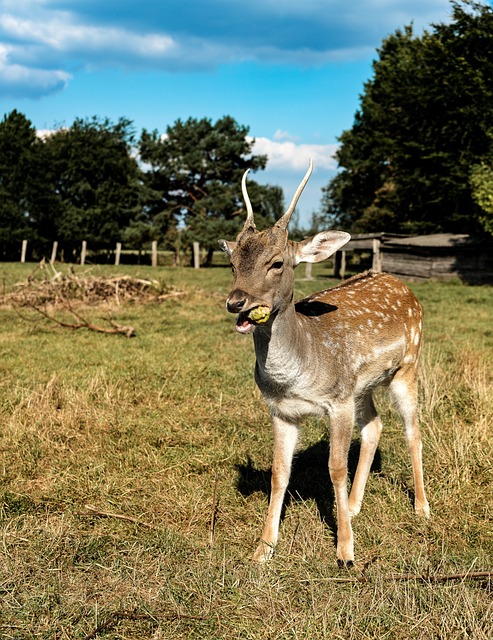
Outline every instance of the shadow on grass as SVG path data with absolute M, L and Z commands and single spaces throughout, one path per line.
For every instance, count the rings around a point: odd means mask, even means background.
M 289 485 L 286 494 L 281 520 L 284 519 L 286 509 L 291 502 L 314 500 L 316 504 L 321 522 L 327 525 L 331 531 L 336 544 L 337 527 L 334 511 L 334 493 L 328 469 L 329 445 L 326 440 L 321 440 L 306 449 L 298 452 L 293 461 L 292 471 Z M 271 484 L 271 469 L 257 469 L 249 457 L 246 464 L 237 466 L 238 474 L 237 489 L 245 497 L 257 492 L 263 492 L 270 500 Z M 354 478 L 360 451 L 360 441 L 353 441 L 350 448 L 348 460 L 348 468 L 350 481 Z M 370 472 L 381 473 L 381 456 L 377 448 Z

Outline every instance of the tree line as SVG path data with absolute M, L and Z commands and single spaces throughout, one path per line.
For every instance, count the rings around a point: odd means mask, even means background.
M 78 119 L 70 126 L 40 136 L 25 115 L 14 110 L 5 116 L 0 125 L 0 257 L 5 260 L 18 255 L 21 241 L 26 239 L 43 254 L 55 239 L 65 259 L 75 258 L 84 239 L 94 249 L 104 250 L 114 246 L 118 240 L 138 250 L 155 239 L 164 247 L 178 252 L 181 243 L 190 244 L 198 239 L 211 253 L 220 235 L 233 236 L 241 229 L 242 217 L 241 178 L 246 168 L 263 169 L 267 161 L 266 156 L 252 154 L 253 141 L 247 138 L 248 129 L 227 116 L 213 123 L 208 119 L 179 120 L 162 135 L 144 130 L 137 141 L 131 120 L 122 118 L 116 123 L 100 118 Z M 278 187 L 262 186 L 250 181 L 249 189 L 252 202 L 258 212 L 259 225 L 271 223 L 282 213 L 282 190 Z
M 0 121 L 0 260 L 17 259 L 21 241 L 27 239 L 38 255 L 46 255 L 55 239 L 66 261 L 76 257 L 85 239 L 93 249 L 109 250 L 118 240 L 137 250 L 156 240 L 162 247 L 176 252 L 198 240 L 211 256 L 219 237 L 234 237 L 244 223 L 240 181 L 245 169 L 264 170 L 268 157 L 254 154 L 248 128 L 227 115 L 213 123 L 209 118 L 180 120 L 167 127 L 165 134 L 144 129 L 138 138 L 132 122 L 122 117 L 117 123 L 98 117 L 76 119 L 72 125 L 41 136 L 26 117 L 14 109 Z M 373 76 L 365 85 L 352 128 L 342 133 L 337 158 L 340 169 L 323 190 L 320 210 L 314 214 L 312 227 L 338 227 L 351 232 L 383 231 L 410 234 L 439 232 L 493 234 L 493 10 L 490 4 L 466 0 L 452 2 L 452 18 L 447 24 L 437 24 L 417 37 L 410 25 L 384 38 L 373 66 Z M 249 191 L 259 229 L 271 224 L 283 213 L 283 194 L 281 188 L 249 181 Z

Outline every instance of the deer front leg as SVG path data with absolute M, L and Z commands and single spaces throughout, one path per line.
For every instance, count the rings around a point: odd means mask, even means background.
M 347 488 L 348 476 L 348 455 L 354 421 L 354 406 L 345 406 L 338 408 L 331 413 L 330 447 L 329 462 L 329 472 L 334 489 L 337 512 L 337 558 L 339 565 L 350 566 L 354 560 L 354 545 L 348 501 L 348 492 Z
M 356 472 L 349 497 L 349 510 L 351 518 L 356 516 L 360 511 L 366 485 L 370 470 L 379 441 L 382 430 L 382 423 L 377 413 L 370 393 L 360 401 L 360 407 L 357 413 L 357 422 L 360 428 L 361 442 L 359 459 Z
M 260 542 L 253 556 L 254 561 L 261 563 L 268 561 L 274 553 L 278 538 L 280 520 L 285 493 L 289 482 L 293 457 L 298 435 L 298 429 L 296 425 L 274 416 L 272 420 L 273 425 L 274 445 L 272 469 L 271 492 L 267 517 Z

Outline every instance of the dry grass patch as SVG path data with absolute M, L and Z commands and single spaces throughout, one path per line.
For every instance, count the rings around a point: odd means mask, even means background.
M 484 326 L 474 324 L 478 315 L 466 311 L 469 304 L 482 316 L 493 308 L 492 290 L 437 284 L 420 286 L 429 322 L 422 372 L 422 421 L 426 480 L 433 517 L 426 523 L 413 515 L 411 470 L 401 425 L 383 396 L 380 400 L 385 429 L 361 514 L 354 520 L 358 567 L 351 572 L 339 571 L 335 561 L 333 500 L 327 468 L 327 424 L 314 420 L 304 425 L 276 557 L 267 567 L 256 567 L 250 559 L 265 516 L 269 486 L 272 442 L 268 414 L 253 381 L 253 345 L 233 332 L 233 321 L 223 310 L 230 274 L 225 270 L 159 270 L 158 278 L 187 292 L 187 296 L 155 305 L 121 304 L 118 321 L 136 326 L 138 336 L 131 340 L 94 333 L 72 333 L 46 323 L 22 323 L 13 311 L 4 308 L 0 374 L 0 638 L 184 638 L 270 639 L 274 638 L 381 639 L 489 639 L 493 634 L 491 581 L 493 542 L 491 538 L 493 410 L 491 394 L 493 350 Z M 473 300 L 461 310 L 461 333 L 451 310 L 466 295 Z M 324 282 L 298 283 L 300 294 L 324 286 Z M 146 278 L 151 274 L 136 268 L 129 275 Z M 358 447 L 356 437 L 350 459 L 353 470 Z

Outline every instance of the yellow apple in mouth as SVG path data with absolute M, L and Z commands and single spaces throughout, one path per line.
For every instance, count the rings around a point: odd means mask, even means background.
M 248 313 L 247 317 L 254 322 L 258 324 L 268 322 L 270 315 L 270 311 L 269 307 L 265 306 L 258 306 L 253 309 Z

